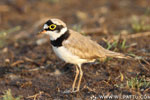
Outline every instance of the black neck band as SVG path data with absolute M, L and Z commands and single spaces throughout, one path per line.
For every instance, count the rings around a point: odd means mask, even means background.
M 68 38 L 70 34 L 69 35 L 69 31 L 68 29 L 65 33 L 55 40 L 52 40 L 50 41 L 51 43 L 54 47 L 58 47 L 62 46 L 62 42 Z

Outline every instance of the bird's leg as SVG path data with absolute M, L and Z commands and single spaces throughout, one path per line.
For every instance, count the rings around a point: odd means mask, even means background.
M 76 67 L 76 73 L 72 87 L 72 92 L 74 92 L 74 90 L 77 78 L 78 78 L 79 72 L 78 66 L 74 66 Z
M 79 67 L 79 70 L 80 74 L 78 83 L 77 88 L 76 92 L 77 91 L 79 91 L 82 78 L 83 74 L 83 72 L 81 66 L 82 65 L 77 66 Z

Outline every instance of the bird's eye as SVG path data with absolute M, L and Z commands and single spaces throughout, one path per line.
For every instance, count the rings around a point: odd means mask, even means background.
M 51 24 L 49 27 L 49 29 L 53 30 L 57 27 L 56 26 L 55 24 Z

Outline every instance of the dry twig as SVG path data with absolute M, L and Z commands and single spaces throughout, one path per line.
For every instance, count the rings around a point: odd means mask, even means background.
M 11 64 L 12 68 L 13 67 L 19 64 L 24 63 L 24 61 L 23 60 L 19 60 Z
M 95 34 L 99 33 L 104 34 L 108 34 L 108 31 L 105 29 L 99 28 L 96 28 L 92 29 L 88 29 L 81 31 L 82 33 L 86 34 L 90 34 L 94 33 Z
M 133 34 L 125 35 L 121 35 L 121 38 L 126 39 L 137 38 L 146 36 L 150 36 L 150 32 L 144 32 L 140 33 Z M 113 36 L 112 40 L 113 39 L 114 40 L 118 40 L 120 38 L 120 34 L 119 36 L 117 35 L 118 36 Z
M 28 96 L 27 98 L 33 98 L 33 100 L 35 100 L 39 97 L 37 96 L 40 96 L 45 92 L 41 91 L 40 92 L 32 96 Z

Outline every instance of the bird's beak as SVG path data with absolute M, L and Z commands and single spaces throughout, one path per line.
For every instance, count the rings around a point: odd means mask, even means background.
M 38 32 L 38 35 L 41 35 L 46 33 L 46 30 L 41 30 L 43 31 Z

